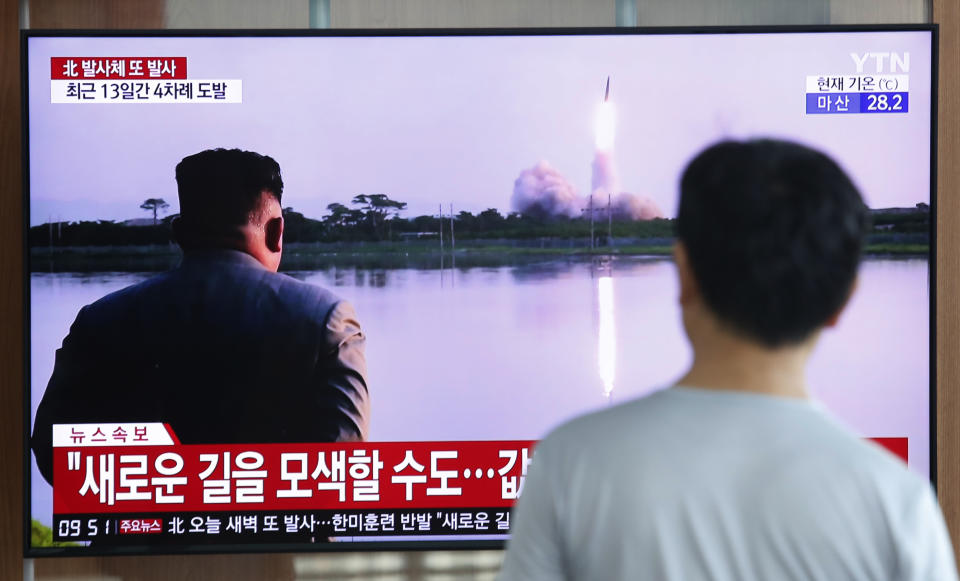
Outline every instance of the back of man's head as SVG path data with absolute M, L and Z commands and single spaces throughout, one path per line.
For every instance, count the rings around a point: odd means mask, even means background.
M 796 144 L 773 140 L 729 141 L 710 146 L 693 160 L 683 174 L 676 230 L 705 305 L 723 324 L 739 334 L 770 348 L 803 342 L 839 312 L 849 297 L 856 275 L 869 222 L 868 212 L 855 186 L 835 162 L 821 152 Z
M 232 236 L 239 227 L 245 226 L 258 211 L 263 199 L 263 193 L 267 192 L 280 202 L 283 188 L 283 183 L 279 166 L 273 158 L 256 153 L 237 149 L 215 149 L 204 151 L 184 158 L 176 167 L 176 176 L 180 206 L 179 231 L 191 239 L 212 239 Z

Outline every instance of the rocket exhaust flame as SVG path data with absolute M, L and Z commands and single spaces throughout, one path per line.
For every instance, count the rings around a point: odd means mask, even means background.
M 595 144 L 598 151 L 605 152 L 609 152 L 613 151 L 615 130 L 615 117 L 612 103 L 606 100 L 600 104 L 597 111 L 596 122 Z
M 597 218 L 608 220 L 612 219 L 645 220 L 664 217 L 656 202 L 646 196 L 622 192 L 619 186 L 614 157 L 615 121 L 614 105 L 610 99 L 610 78 L 608 75 L 603 92 L 603 98 L 597 111 L 595 129 L 595 154 L 592 164 L 591 188 L 586 197 L 579 196 L 574 186 L 560 172 L 544 160 L 533 167 L 522 171 L 515 182 L 511 204 L 513 209 L 524 214 L 544 218 L 572 218 L 583 216 L 592 221 Z

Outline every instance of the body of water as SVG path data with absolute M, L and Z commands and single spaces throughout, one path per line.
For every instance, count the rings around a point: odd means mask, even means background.
M 620 257 L 613 259 L 551 259 L 520 265 L 445 269 L 371 269 L 340 266 L 290 272 L 299 279 L 331 288 L 355 305 L 366 336 L 372 406 L 371 439 L 375 441 L 538 439 L 559 423 L 578 414 L 643 395 L 672 384 L 689 366 L 691 353 L 682 331 L 674 264 L 664 258 Z M 929 323 L 928 264 L 924 259 L 871 259 L 863 264 L 858 289 L 838 326 L 825 332 L 811 364 L 809 378 L 814 395 L 825 407 L 865 436 L 908 437 L 911 469 L 929 475 Z M 80 308 L 113 291 L 148 278 L 150 273 L 34 273 L 31 277 L 32 418 L 53 368 L 55 353 Z M 33 465 L 33 515 L 44 523 L 51 522 L 51 492 Z

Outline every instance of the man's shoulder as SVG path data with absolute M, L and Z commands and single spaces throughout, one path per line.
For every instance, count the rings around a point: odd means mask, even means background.
M 721 392 L 690 388 L 670 388 L 568 420 L 551 431 L 536 447 L 525 490 L 537 490 L 527 498 L 528 515 L 542 509 L 536 516 L 560 532 L 565 546 L 578 542 L 577 557 L 585 570 L 602 566 L 608 539 L 634 539 L 630 546 L 654 546 L 652 539 L 671 537 L 682 547 L 697 547 L 701 539 L 737 539 L 742 545 L 790 556 L 798 570 L 808 557 L 825 571 L 843 571 L 852 558 L 872 563 L 923 560 L 931 545 L 948 546 L 936 537 L 939 515 L 929 482 L 909 470 L 901 460 L 853 432 L 814 402 L 739 392 Z M 674 523 L 697 522 L 696 533 L 691 537 Z M 817 547 L 836 547 L 838 551 L 822 553 Z M 582 546 L 600 538 L 594 549 Z M 784 563 L 771 563 L 773 571 Z
M 88 318 L 108 319 L 112 316 L 128 315 L 131 310 L 166 305 L 174 306 L 182 303 L 232 305 L 237 308 L 253 305 L 268 312 L 276 310 L 318 317 L 325 315 L 342 300 L 336 293 L 322 286 L 298 279 L 287 274 L 274 272 L 245 262 L 212 262 L 202 266 L 183 264 L 175 268 L 106 295 L 83 309 L 83 314 Z
M 675 462 L 674 453 L 681 453 L 690 462 L 725 455 L 735 460 L 739 454 L 750 457 L 746 462 L 786 464 L 778 459 L 790 458 L 789 472 L 830 473 L 839 478 L 847 477 L 863 483 L 867 481 L 883 482 L 888 491 L 901 490 L 911 495 L 928 483 L 908 470 L 904 462 L 877 444 L 857 434 L 816 403 L 769 396 L 733 393 L 713 393 L 693 388 L 669 388 L 567 420 L 550 431 L 538 446 L 553 455 L 578 464 L 602 464 L 627 453 L 641 462 Z
M 563 422 L 551 430 L 543 440 L 568 443 L 581 442 L 592 439 L 609 439 L 623 436 L 625 431 L 634 432 L 656 429 L 655 423 L 643 421 L 647 415 L 657 415 L 657 410 L 664 405 L 664 390 L 659 390 L 649 394 L 582 414 Z
M 149 295 L 159 292 L 163 293 L 162 289 L 172 272 L 164 272 L 107 294 L 82 309 L 81 313 L 88 315 L 107 316 L 112 313 L 121 312 L 149 300 Z
M 536 454 L 553 457 L 556 461 L 563 457 L 562 463 L 584 465 L 603 464 L 608 454 L 617 454 L 611 448 L 642 446 L 656 441 L 659 433 L 669 429 L 664 423 L 670 421 L 663 417 L 664 395 L 661 390 L 603 408 L 587 412 L 562 422 L 550 430 L 537 444 Z
M 278 291 L 278 297 L 282 300 L 298 303 L 324 305 L 328 307 L 342 300 L 336 293 L 323 286 L 298 279 L 288 274 L 266 271 L 264 274 L 265 280 L 270 286 Z

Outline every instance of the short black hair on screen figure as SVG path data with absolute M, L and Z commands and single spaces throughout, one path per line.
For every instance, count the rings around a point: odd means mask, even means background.
M 710 146 L 689 163 L 681 179 L 679 208 L 676 225 L 678 238 L 685 246 L 692 271 L 707 306 L 722 322 L 740 334 L 772 348 L 804 341 L 842 308 L 852 291 L 869 225 L 869 213 L 855 185 L 837 164 L 823 153 L 795 143 L 764 139 L 740 142 L 726 141 Z
M 262 192 L 269 191 L 280 203 L 283 187 L 283 183 L 279 165 L 273 158 L 249 151 L 219 148 L 204 151 L 184 158 L 176 167 L 175 172 L 180 203 L 180 220 L 189 230 L 196 233 L 213 234 L 227 233 L 239 226 L 247 224 L 252 213 L 258 209 Z

